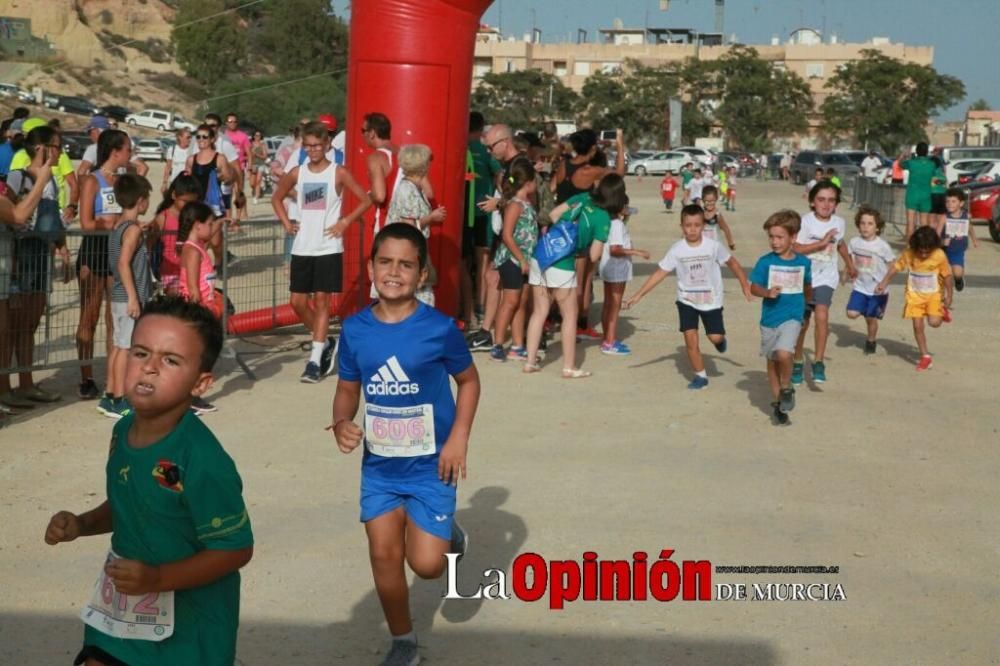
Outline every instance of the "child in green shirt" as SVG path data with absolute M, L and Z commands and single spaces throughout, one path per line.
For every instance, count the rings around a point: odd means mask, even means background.
M 80 614 L 86 625 L 83 648 L 74 663 L 90 666 L 197 664 L 201 666 L 231 666 L 234 662 L 239 621 L 240 569 L 252 559 L 253 537 L 242 494 L 242 483 L 234 463 L 211 432 L 189 408 L 193 397 L 203 394 L 213 382 L 212 369 L 222 347 L 222 329 L 209 309 L 173 296 L 151 301 L 137 320 L 126 363 L 125 391 L 134 412 L 118 421 L 114 429 L 106 469 L 106 501 L 82 515 L 62 510 L 51 518 L 44 540 L 52 545 L 85 536 L 111 533 L 110 551 L 98 575 L 91 599 Z

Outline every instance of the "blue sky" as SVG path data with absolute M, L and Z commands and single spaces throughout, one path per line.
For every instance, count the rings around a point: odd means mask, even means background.
M 954 0 L 947 2 L 924 0 L 726 0 L 725 35 L 735 33 L 739 41 L 750 44 L 767 44 L 775 34 L 784 41 L 792 30 L 805 26 L 836 33 L 840 41 L 863 42 L 874 36 L 888 37 L 894 42 L 934 47 L 934 66 L 939 72 L 956 76 L 965 83 L 967 96 L 962 102 L 940 114 L 942 120 L 961 120 L 967 106 L 975 99 L 985 98 L 993 108 L 1000 108 L 1000 0 Z M 491 25 L 501 24 L 505 34 L 521 35 L 536 26 L 543 31 L 543 41 L 562 41 L 575 34 L 578 28 L 586 29 L 593 41 L 597 29 L 611 26 L 614 18 L 621 18 L 627 27 L 648 25 L 652 27 L 674 27 L 710 31 L 714 29 L 714 0 L 670 0 L 668 12 L 660 12 L 660 0 L 495 0 L 482 19 Z M 341 14 L 348 4 L 345 0 L 333 0 L 334 9 Z

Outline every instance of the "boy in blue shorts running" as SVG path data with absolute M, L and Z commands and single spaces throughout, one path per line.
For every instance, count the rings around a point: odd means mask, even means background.
M 369 275 L 379 300 L 343 323 L 338 355 L 339 378 L 333 405 L 333 430 L 339 450 L 348 454 L 364 442 L 361 482 L 361 520 L 365 524 L 375 585 L 392 638 L 392 646 L 383 664 L 418 664 L 420 659 L 410 614 L 404 562 L 421 578 L 433 579 L 445 572 L 447 552 L 465 553 L 467 536 L 454 520 L 458 477 L 465 478 L 467 447 L 480 392 L 480 380 L 462 333 L 450 318 L 415 299 L 416 290 L 428 277 L 427 243 L 422 233 L 411 225 L 395 224 L 384 227 L 375 237 L 368 266 Z M 365 399 L 364 429 L 353 422 L 363 390 Z M 449 374 L 457 382 L 457 400 L 452 398 Z

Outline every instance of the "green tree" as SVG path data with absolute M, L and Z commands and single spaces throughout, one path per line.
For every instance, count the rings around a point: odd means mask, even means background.
M 548 119 L 574 119 L 579 113 L 579 96 L 552 74 L 534 70 L 524 70 L 504 73 L 486 73 L 472 95 L 472 108 L 482 110 L 489 123 L 506 123 L 516 130 L 536 127 Z
M 808 129 L 807 116 L 813 108 L 811 93 L 808 84 L 794 73 L 774 69 L 768 61 L 763 60 L 754 48 L 743 46 L 735 46 L 719 59 L 713 73 L 717 82 L 716 87 L 722 91 L 714 117 L 724 127 L 728 141 L 732 146 L 755 152 L 770 150 L 772 136 L 800 133 Z
M 970 104 L 968 108 L 969 111 L 985 111 L 991 109 L 990 103 L 986 99 L 980 98 Z
M 885 55 L 876 50 L 863 50 L 861 59 L 844 64 L 837 73 L 828 80 L 826 87 L 832 91 L 822 105 L 825 132 L 829 137 L 850 136 L 860 145 L 878 145 L 888 154 L 895 154 L 901 145 L 927 139 L 925 128 L 930 117 L 962 100 L 966 94 L 964 84 L 957 78 L 939 73 L 931 66 L 903 62 Z
M 255 45 L 255 52 L 266 54 L 269 61 L 277 71 L 284 73 L 300 72 L 304 74 L 318 73 L 346 67 L 348 35 L 347 27 L 341 19 L 331 14 L 329 0 L 282 0 L 261 6 L 267 7 L 260 17 L 258 41 Z
M 718 80 L 715 74 L 717 62 L 689 58 L 674 67 L 678 77 L 680 91 L 682 95 L 682 142 L 693 145 L 695 138 L 709 136 L 713 121 L 714 111 L 720 92 L 717 87 Z
M 346 74 L 319 77 L 287 84 L 287 76 L 257 77 L 246 79 L 232 79 L 217 85 L 215 95 L 198 110 L 201 115 L 210 110 L 221 113 L 235 112 L 242 118 L 255 124 L 268 133 L 284 133 L 302 117 L 316 118 L 320 113 L 329 113 L 340 119 L 344 118 L 346 106 Z
M 665 146 L 667 141 L 667 112 L 669 99 L 677 95 L 679 78 L 674 68 L 666 66 L 650 67 L 629 59 L 623 68 L 611 73 L 599 72 L 592 75 L 585 81 L 582 91 L 582 97 L 586 105 L 584 117 L 593 127 L 601 129 L 622 129 L 629 144 L 633 146 Z
M 175 27 L 172 32 L 171 38 L 178 63 L 187 75 L 203 84 L 212 85 L 241 69 L 245 59 L 247 50 L 246 30 L 235 13 L 228 13 L 188 25 L 187 23 L 222 12 L 227 8 L 225 0 L 180 0 L 175 19 Z

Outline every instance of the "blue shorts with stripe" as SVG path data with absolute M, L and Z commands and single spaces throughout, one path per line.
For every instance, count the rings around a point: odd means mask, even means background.
M 423 531 L 445 540 L 450 540 L 457 498 L 457 486 L 447 484 L 435 477 L 416 479 L 386 479 L 363 472 L 361 477 L 360 518 L 361 522 L 367 522 L 403 506 L 408 517 Z

